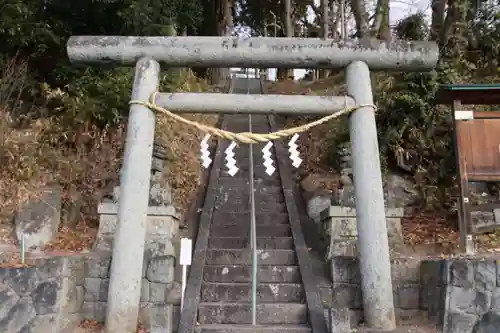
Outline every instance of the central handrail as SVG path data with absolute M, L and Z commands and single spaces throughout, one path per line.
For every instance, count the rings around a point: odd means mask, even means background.
M 252 325 L 257 325 L 256 312 L 257 314 L 257 253 L 256 230 L 255 205 L 254 182 L 254 172 L 253 149 L 253 145 L 249 143 L 249 185 L 250 217 L 250 246 L 252 253 L 252 321 Z M 252 132 L 252 118 L 251 114 L 248 115 L 249 127 L 249 132 Z M 249 85 L 247 88 L 247 95 L 250 91 Z M 247 80 L 248 78 L 248 71 L 247 73 Z

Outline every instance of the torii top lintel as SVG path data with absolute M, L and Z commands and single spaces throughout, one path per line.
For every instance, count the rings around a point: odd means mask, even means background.
M 270 38 L 198 37 L 194 36 L 182 37 L 99 36 L 72 36 L 67 42 L 67 52 L 71 62 L 93 64 L 113 63 L 130 66 L 135 64 L 140 57 L 150 57 L 170 67 L 213 67 L 225 68 L 232 67 L 287 68 L 318 68 L 341 69 L 354 61 L 364 61 L 373 71 L 431 71 L 437 64 L 439 53 L 437 43 L 424 41 L 393 41 L 389 43 L 375 39 L 343 41 L 315 38 Z

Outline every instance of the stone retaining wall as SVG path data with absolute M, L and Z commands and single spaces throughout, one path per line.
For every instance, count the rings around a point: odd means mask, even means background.
M 497 258 L 449 258 L 445 259 L 426 260 L 422 264 L 422 294 L 421 303 L 423 308 L 428 311 L 429 317 L 435 319 L 443 333 L 495 333 L 500 332 L 500 263 Z
M 178 306 L 180 302 L 180 284 L 174 280 L 176 257 L 177 238 L 179 227 L 179 218 L 173 206 L 157 206 L 148 208 L 147 232 L 144 256 L 141 301 L 140 322 L 152 332 L 158 330 L 166 332 L 171 332 L 176 330 L 178 314 Z M 113 237 L 116 229 L 117 219 L 117 203 L 107 202 L 99 206 L 100 221 L 98 234 L 94 248 L 93 255 L 89 258 L 88 275 L 84 282 L 85 290 L 84 301 L 82 310 L 84 318 L 101 322 L 105 319 L 109 280 L 109 270 L 111 261 Z
M 57 257 L 30 260 L 31 266 L 26 268 L 0 268 L 0 332 L 17 333 L 72 333 L 73 329 L 84 319 L 95 320 L 101 323 L 105 320 L 113 240 L 117 224 L 118 194 L 115 198 L 99 205 L 100 223 L 96 240 L 90 254 L 83 256 Z M 176 269 L 176 256 L 178 244 L 179 218 L 174 207 L 170 204 L 164 204 L 166 194 L 153 188 L 156 192 L 149 204 L 161 204 L 148 207 L 147 231 L 145 243 L 141 297 L 140 323 L 151 331 L 172 332 L 177 330 L 181 292 L 179 274 Z
M 335 256 L 357 256 L 357 238 L 356 212 L 355 208 L 351 208 L 342 206 L 331 206 L 321 213 L 321 218 L 324 234 L 327 238 L 328 248 L 326 259 L 328 261 Z M 403 244 L 403 239 L 401 225 L 401 219 L 404 215 L 404 209 L 400 208 L 386 208 L 387 225 L 389 241 L 392 249 Z
M 84 282 L 86 274 L 86 257 L 82 256 L 72 257 L 55 257 L 47 259 L 36 259 L 31 262 L 32 266 L 25 268 L 0 268 L 0 332 L 11 333 L 70 333 L 83 319 L 81 311 L 84 295 Z
M 344 256 L 335 256 L 330 261 L 331 272 L 333 285 L 332 286 L 334 298 L 333 308 L 346 308 L 351 310 L 351 315 L 356 316 L 350 320 L 354 323 L 361 320 L 361 315 L 363 306 L 362 301 L 361 279 L 360 274 L 358 259 L 354 257 Z M 400 315 L 411 315 L 418 312 L 421 308 L 420 303 L 420 295 L 421 291 L 420 278 L 420 266 L 421 260 L 413 258 L 396 258 L 391 260 L 391 265 L 393 284 L 395 305 Z

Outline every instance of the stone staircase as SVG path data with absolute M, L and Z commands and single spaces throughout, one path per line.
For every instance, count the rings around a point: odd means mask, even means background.
M 198 332 L 206 333 L 225 332 L 310 332 L 307 310 L 305 299 L 283 192 L 280 177 L 277 171 L 271 176 L 266 175 L 262 161 L 263 144 L 253 146 L 254 164 L 257 243 L 258 252 L 257 327 L 252 326 L 252 313 L 251 309 L 252 255 L 250 248 L 249 168 L 248 145 L 242 145 L 235 150 L 236 157 L 240 171 L 233 177 L 228 176 L 225 169 L 221 170 L 218 186 L 220 190 L 216 200 L 209 238 L 209 245 L 201 289 L 201 295 L 198 313 Z M 227 116 L 230 131 L 248 131 L 248 116 Z M 261 116 L 252 116 L 253 132 L 269 132 L 267 117 Z

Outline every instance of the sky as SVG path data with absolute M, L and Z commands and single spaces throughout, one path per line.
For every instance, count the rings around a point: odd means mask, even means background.
M 419 11 L 424 12 L 427 16 L 431 16 L 430 0 L 390 0 L 390 16 L 391 24 L 396 24 L 397 22 L 410 14 L 413 14 Z M 300 79 L 305 75 L 307 70 L 303 69 L 295 69 L 294 72 L 295 79 Z M 275 80 L 276 76 L 276 69 L 269 69 L 269 80 Z M 314 11 L 310 8 L 308 12 L 308 21 L 312 22 L 315 18 Z M 315 4 L 319 6 L 320 0 L 314 0 Z

